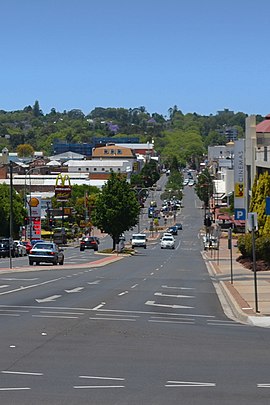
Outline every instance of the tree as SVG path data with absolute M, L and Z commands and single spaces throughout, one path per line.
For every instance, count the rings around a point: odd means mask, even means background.
M 98 228 L 102 229 L 112 237 L 113 241 L 113 250 L 114 250 L 121 234 L 137 224 L 140 211 L 140 206 L 138 202 L 137 197 L 131 187 L 126 181 L 125 177 L 115 173 L 112 171 L 108 182 L 103 186 L 101 194 L 96 198 L 96 206 L 93 213 L 93 222 Z
M 29 144 L 21 144 L 17 146 L 17 151 L 18 157 L 29 157 L 34 155 L 34 148 Z
M 0 210 L 1 224 L 0 235 L 5 237 L 9 236 L 10 228 L 10 187 L 5 184 L 0 185 Z M 13 190 L 13 195 L 12 193 L 13 203 L 13 226 L 14 236 L 18 237 L 19 231 L 20 226 L 24 223 L 24 219 L 27 214 L 23 204 L 23 201 L 20 195 Z
M 205 207 L 209 207 L 209 203 L 210 197 L 213 193 L 213 181 L 209 172 L 206 168 L 201 174 L 199 174 L 197 183 L 195 187 L 195 189 L 196 193 L 200 200 L 204 202 Z

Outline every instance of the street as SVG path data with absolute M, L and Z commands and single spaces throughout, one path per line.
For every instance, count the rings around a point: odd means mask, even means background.
M 65 266 L 56 266 L 46 269 L 46 265 L 40 270 L 6 272 L 0 275 L 0 322 L 1 326 L 0 401 L 4 404 L 146 404 L 160 405 L 167 404 L 201 405 L 218 404 L 269 404 L 270 377 L 269 330 L 244 325 L 226 317 L 224 313 L 201 255 L 202 243 L 198 235 L 203 222 L 203 214 L 192 187 L 185 187 L 182 211 L 176 219 L 184 225 L 176 237 L 175 250 L 160 249 L 159 240 L 149 242 L 147 249 L 137 249 L 137 254 L 102 267 L 85 264 L 101 258 L 92 251 L 81 252 L 75 246 L 65 250 Z M 141 219 L 141 230 L 149 223 L 144 213 Z M 14 259 L 14 265 L 23 265 L 27 258 Z M 1 266 L 8 267 L 9 259 L 1 259 Z M 104 238 L 103 245 L 111 243 L 110 239 Z

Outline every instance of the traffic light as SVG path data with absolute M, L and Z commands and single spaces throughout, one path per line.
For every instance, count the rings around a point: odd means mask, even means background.
M 51 218 L 49 218 L 49 227 L 52 228 L 53 226 L 53 219 Z

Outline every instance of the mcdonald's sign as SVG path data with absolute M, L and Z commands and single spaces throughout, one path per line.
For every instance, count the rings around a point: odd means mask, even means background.
M 60 173 L 56 178 L 55 191 L 55 196 L 58 202 L 59 201 L 68 201 L 69 197 L 70 199 L 71 191 L 71 186 L 70 179 L 69 175 L 65 174 L 64 175 Z

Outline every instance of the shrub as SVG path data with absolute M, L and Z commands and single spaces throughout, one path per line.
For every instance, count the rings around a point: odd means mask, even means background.
M 248 258 L 252 257 L 252 241 L 251 234 L 247 234 L 239 236 L 238 241 L 238 247 L 240 252 L 244 258 Z

